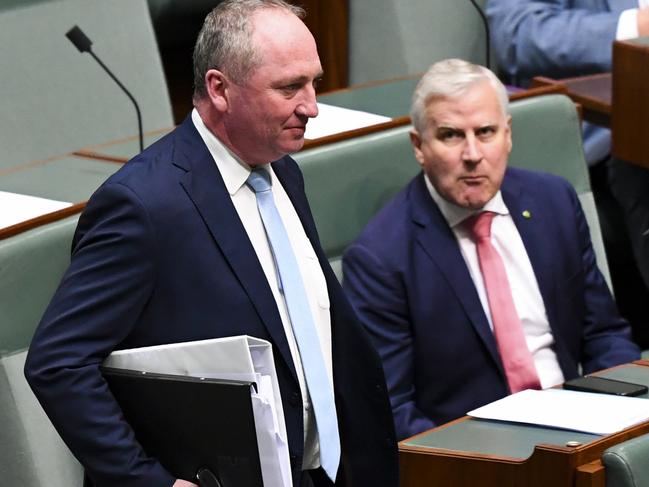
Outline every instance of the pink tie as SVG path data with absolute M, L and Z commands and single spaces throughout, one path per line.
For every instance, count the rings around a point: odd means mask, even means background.
M 520 320 L 516 311 L 510 287 L 502 259 L 498 252 L 491 243 L 491 223 L 496 213 L 490 212 L 484 212 L 466 219 L 464 224 L 472 234 L 476 242 L 479 263 L 486 289 L 495 336 L 511 393 L 515 393 L 527 389 L 541 389 L 540 382 L 534 364 L 532 356 L 527 346 Z

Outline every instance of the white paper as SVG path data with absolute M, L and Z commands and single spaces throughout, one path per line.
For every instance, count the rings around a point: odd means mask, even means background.
M 344 108 L 326 104 L 318 103 L 318 107 L 319 113 L 317 117 L 309 119 L 304 136 L 307 139 L 314 139 L 355 129 L 387 122 L 392 120 L 390 117 L 361 111 Z
M 211 378 L 251 381 L 257 383 L 257 392 L 251 391 L 252 403 L 264 486 L 269 487 L 281 486 L 292 487 L 292 480 L 287 435 L 280 392 L 270 343 L 264 340 L 247 336 L 230 337 L 115 351 L 108 356 L 103 365 L 111 367 L 159 373 Z
M 73 203 L 53 200 L 32 196 L 2 191 L 0 191 L 0 228 L 4 228 L 13 225 L 71 206 Z
M 527 390 L 506 397 L 469 412 L 467 415 L 478 418 L 527 423 L 602 435 L 611 434 L 649 419 L 649 400 L 642 398 L 617 396 L 613 395 L 573 391 L 561 389 L 548 389 L 544 390 Z

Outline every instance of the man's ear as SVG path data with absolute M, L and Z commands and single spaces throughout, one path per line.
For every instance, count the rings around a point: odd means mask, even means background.
M 211 103 L 219 113 L 224 113 L 228 110 L 229 104 L 229 81 L 222 72 L 216 69 L 209 69 L 205 75 L 205 80 L 206 90 Z
M 506 131 L 508 154 L 511 153 L 512 147 L 512 119 L 511 115 L 508 115 L 506 122 Z
M 409 132 L 410 140 L 414 150 L 414 154 L 416 159 L 419 163 L 422 167 L 424 162 L 424 157 L 422 149 L 422 139 L 419 133 L 414 129 Z

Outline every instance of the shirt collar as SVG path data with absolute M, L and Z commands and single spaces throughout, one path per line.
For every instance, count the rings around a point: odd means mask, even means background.
M 491 211 L 500 215 L 508 215 L 509 211 L 504 202 L 500 190 L 486 203 L 482 209 L 476 210 L 461 207 L 448 201 L 441 196 L 430 181 L 426 174 L 424 178 L 428 190 L 432 198 L 435 202 L 449 225 L 452 228 L 458 225 L 467 218 L 477 213 L 484 211 Z
M 215 162 L 222 177 L 228 193 L 232 196 L 238 192 L 245 184 L 251 172 L 251 167 L 240 159 L 225 146 L 207 127 L 200 116 L 197 110 L 194 108 L 191 113 L 192 121 L 197 130 L 207 147 Z M 266 167 L 267 165 L 261 166 Z

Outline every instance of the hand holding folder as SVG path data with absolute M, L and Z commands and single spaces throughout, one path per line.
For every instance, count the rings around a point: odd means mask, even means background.
M 216 476 L 223 486 L 292 486 L 286 429 L 271 347 L 266 341 L 246 336 L 225 338 L 116 351 L 104 361 L 104 374 L 129 423 L 148 454 L 158 459 L 174 475 L 188 480 L 195 479 L 199 468 L 206 468 Z M 181 476 L 171 465 L 181 459 L 187 463 Z M 169 441 L 169 452 L 161 451 L 163 438 L 175 437 Z M 120 372 L 116 368 L 127 369 Z

